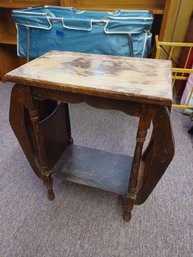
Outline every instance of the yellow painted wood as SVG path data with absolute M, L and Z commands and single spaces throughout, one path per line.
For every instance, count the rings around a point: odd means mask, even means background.
M 171 47 L 171 48 L 173 52 L 173 48 L 186 47 L 190 48 L 189 49 L 186 59 L 184 67 L 186 67 L 186 63 L 187 63 L 190 56 L 191 51 L 193 46 L 193 43 L 189 43 L 173 42 L 167 42 L 159 41 L 158 36 L 156 36 L 156 58 L 158 59 L 162 59 L 162 53 L 163 49 L 160 47 Z M 189 74 L 193 74 L 193 69 L 179 68 L 172 68 L 172 86 L 174 86 L 176 80 L 187 80 Z M 193 106 L 185 105 L 172 104 L 173 109 L 174 108 L 181 109 L 193 109 Z M 192 94 L 191 92 L 189 100 Z M 170 58 L 172 57 L 170 56 L 169 56 Z M 170 53 L 171 55 L 171 52 Z
M 175 50 L 178 49 L 178 51 L 183 47 L 189 48 L 188 54 L 186 59 L 184 67 L 186 67 L 186 65 L 190 56 L 191 51 L 193 47 L 193 43 L 175 42 L 169 42 L 161 41 L 158 39 L 158 35 L 157 34 L 155 38 L 156 46 L 156 54 L 155 58 L 158 59 L 168 59 L 169 57 L 174 60 L 176 60 L 176 52 Z M 164 50 L 168 52 L 168 57 L 166 54 L 165 56 Z M 189 69 L 184 70 L 182 67 L 183 71 L 188 72 Z M 181 70 L 177 70 L 177 72 L 181 72 Z M 172 49 L 172 53 L 171 51 Z M 172 54 L 173 52 L 173 56 Z M 174 49 L 174 52 L 173 50 Z
M 172 70 L 175 74 L 175 72 L 178 73 L 186 73 L 190 74 L 193 73 L 193 69 L 189 69 L 179 68 L 172 68 Z
M 193 106 L 183 105 L 172 104 L 172 108 L 179 109 L 186 109 L 193 110 Z

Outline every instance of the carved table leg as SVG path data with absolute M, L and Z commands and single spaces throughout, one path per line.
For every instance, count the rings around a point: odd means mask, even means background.
M 136 140 L 136 144 L 131 173 L 131 177 L 129 183 L 129 187 L 127 196 L 123 197 L 122 202 L 123 215 L 123 219 L 127 222 L 130 220 L 131 216 L 131 212 L 133 208 L 137 195 L 137 186 L 138 178 L 140 163 L 141 156 L 144 142 L 147 134 L 147 130 L 149 129 L 152 116 L 152 107 L 145 104 L 141 106 L 141 109 L 139 123 Z

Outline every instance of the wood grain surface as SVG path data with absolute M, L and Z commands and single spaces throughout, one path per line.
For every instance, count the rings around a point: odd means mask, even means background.
M 171 83 L 172 79 L 171 74 L 171 61 L 140 58 L 134 58 L 114 56 L 68 52 L 52 51 L 12 71 L 3 76 L 5 81 L 19 82 L 21 84 L 36 86 L 44 88 L 69 92 L 84 94 L 99 96 L 109 98 L 157 104 L 162 105 L 171 105 L 172 99 L 172 88 Z

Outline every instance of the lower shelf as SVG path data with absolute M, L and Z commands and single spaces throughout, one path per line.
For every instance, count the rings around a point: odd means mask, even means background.
M 131 171 L 132 162 L 133 158 L 124 155 L 111 153 L 99 150 L 92 149 L 75 145 L 69 145 L 66 149 L 62 156 L 55 166 L 53 170 L 53 174 L 65 180 L 88 186 L 97 188 L 116 193 L 121 195 L 125 195 L 128 191 L 128 187 Z

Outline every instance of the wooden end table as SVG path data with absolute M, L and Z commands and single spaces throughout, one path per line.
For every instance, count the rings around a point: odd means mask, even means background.
M 142 204 L 148 197 L 166 170 L 174 155 L 174 145 L 170 120 L 170 109 L 172 101 L 171 72 L 171 63 L 165 60 L 145 59 L 78 53 L 52 51 L 6 74 L 3 80 L 17 83 L 12 90 L 10 109 L 10 124 L 32 168 L 38 177 L 42 179 L 47 188 L 49 200 L 55 199 L 52 184 L 54 174 L 58 174 L 66 180 L 114 192 L 122 196 L 123 219 L 129 222 L 134 204 Z M 81 103 L 82 101 L 97 108 L 118 110 L 130 115 L 139 117 L 134 155 L 131 157 L 120 154 L 115 154 L 74 145 L 71 135 L 70 120 L 68 108 L 68 103 Z M 153 128 L 151 138 L 147 147 L 143 152 L 143 147 L 147 132 L 151 123 Z

